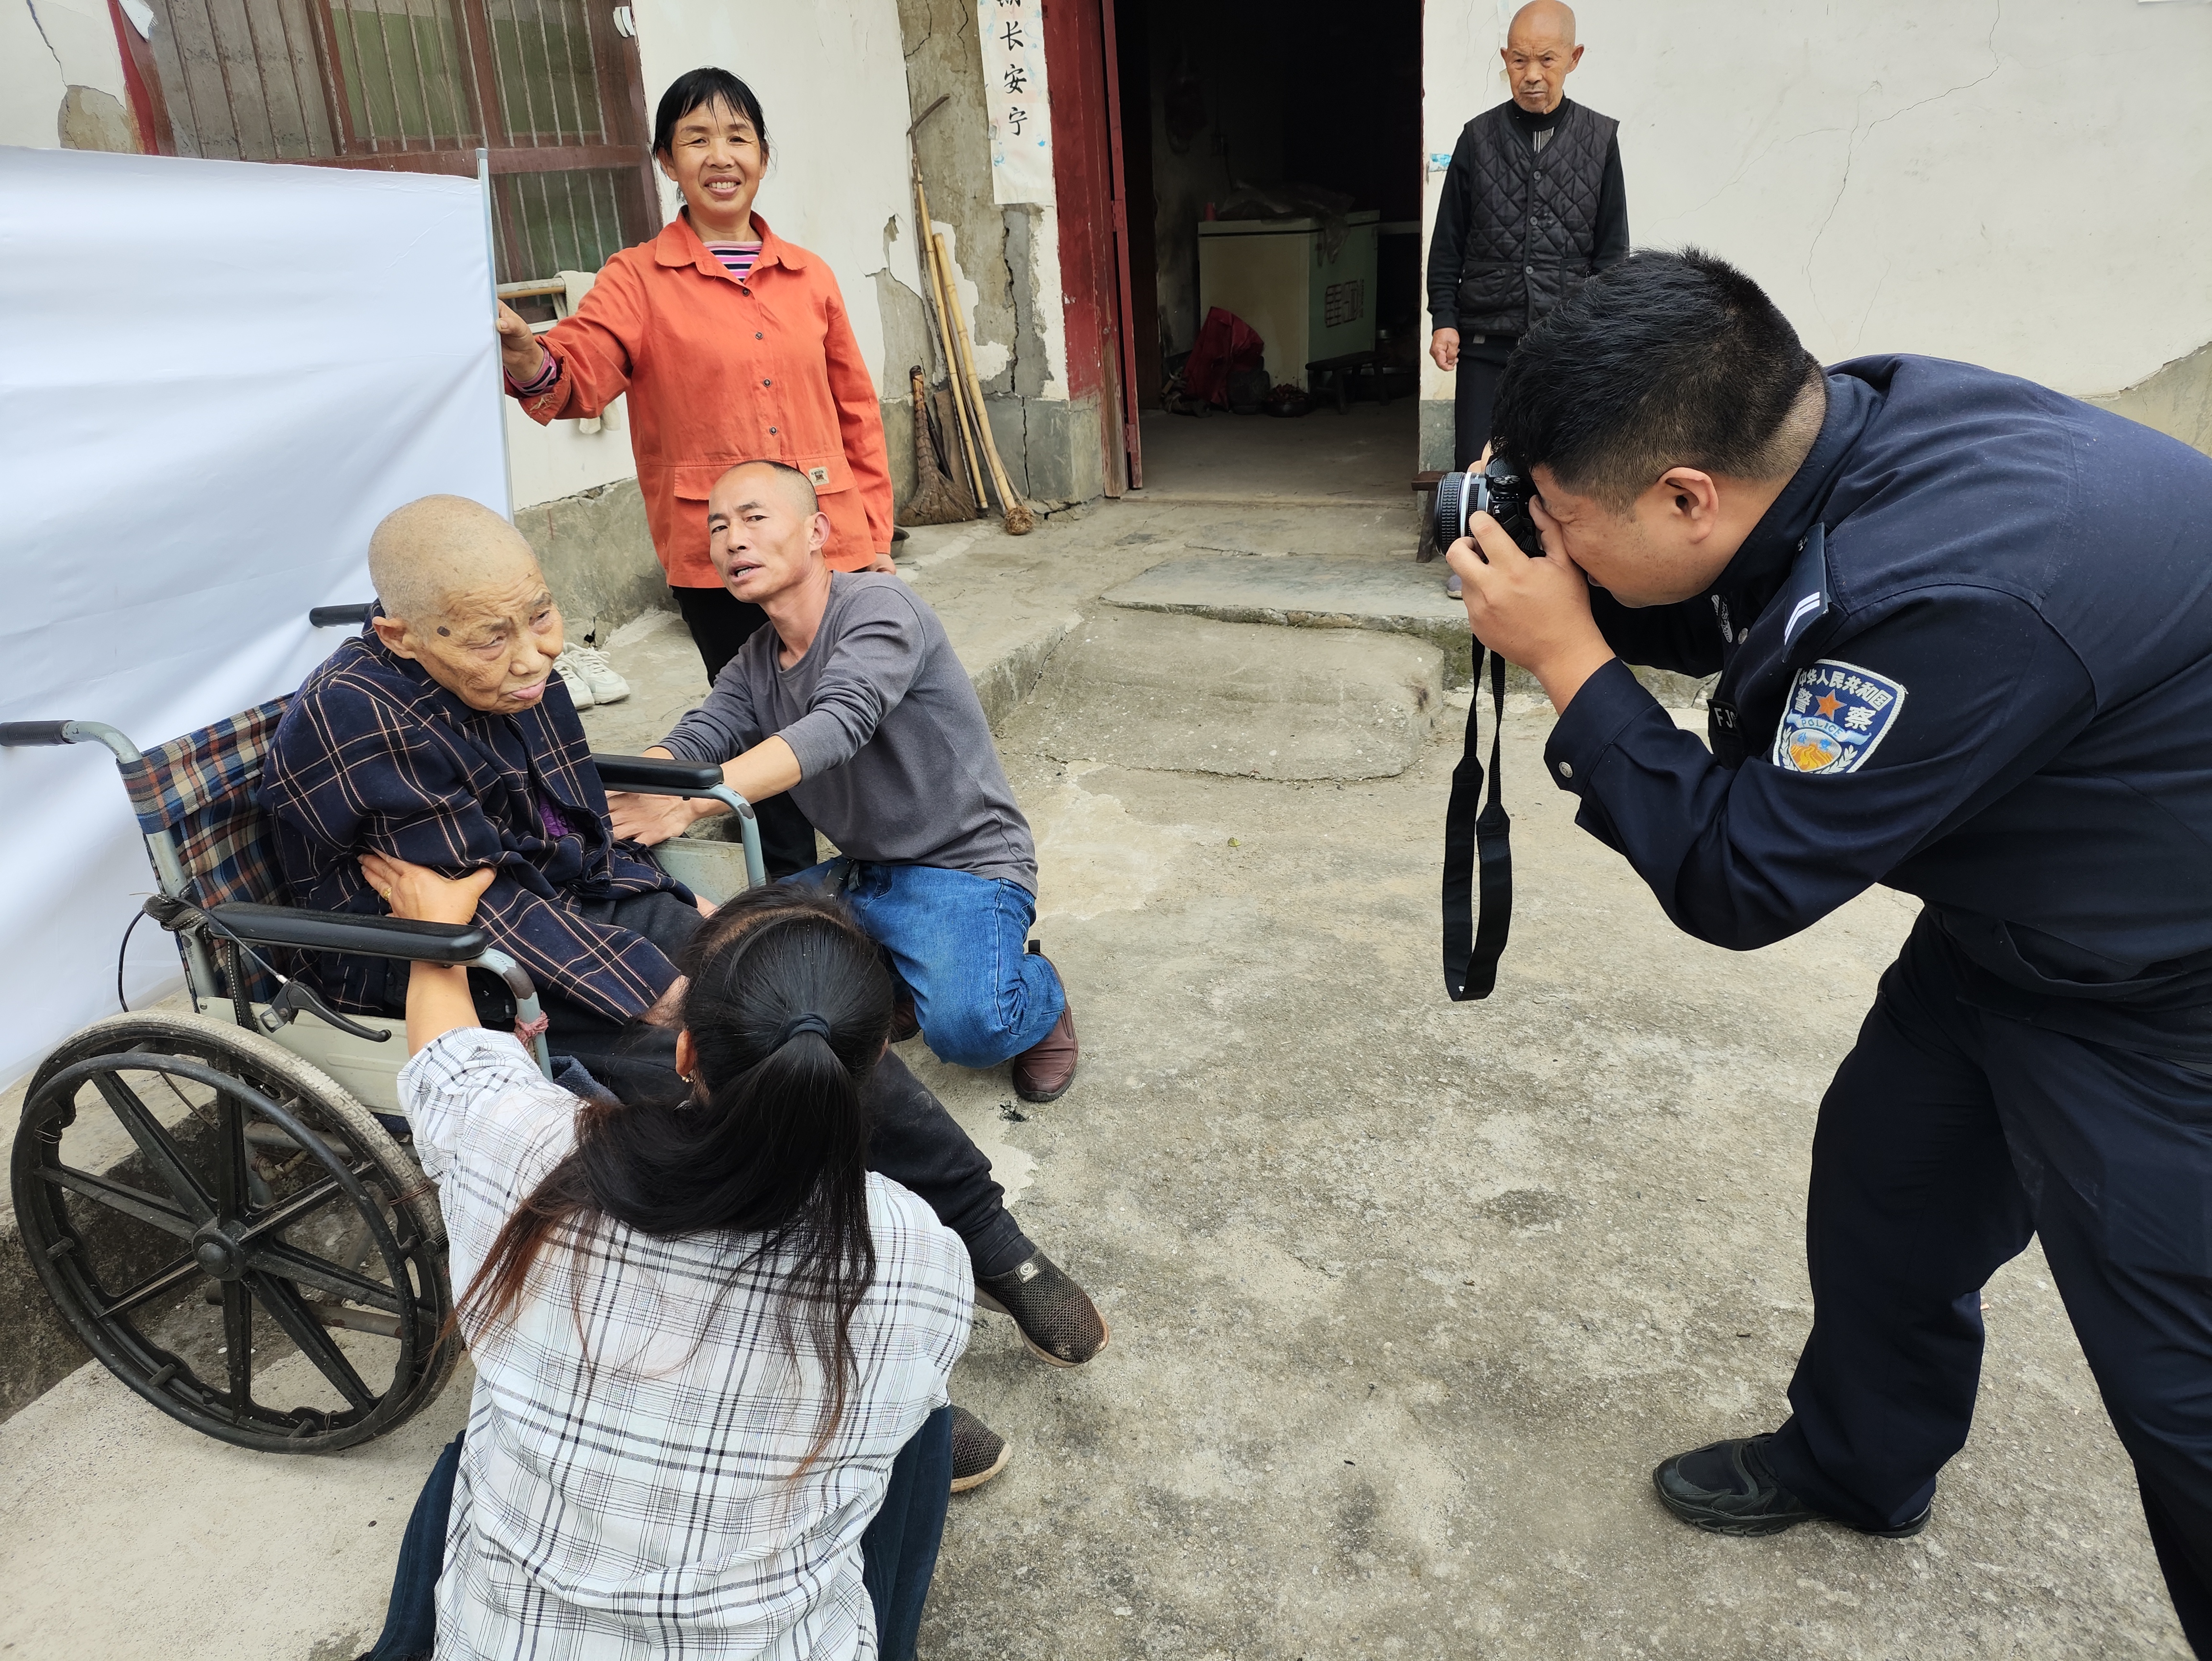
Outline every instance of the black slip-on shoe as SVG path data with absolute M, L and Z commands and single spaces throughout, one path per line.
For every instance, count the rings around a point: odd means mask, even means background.
M 1910 1521 L 1890 1529 L 1868 1529 L 1812 1508 L 1781 1485 L 1766 1463 L 1764 1451 L 1771 1434 L 1725 1440 L 1670 1457 L 1654 1469 L 1652 1480 L 1660 1500 L 1678 1518 L 1706 1531 L 1741 1538 L 1776 1534 L 1807 1521 L 1828 1520 L 1881 1538 L 1905 1538 L 1920 1533 L 1930 1521 L 1932 1505 Z
M 955 1402 L 952 1409 L 951 1493 L 967 1492 L 992 1480 L 1004 1469 L 1011 1456 L 1010 1445 L 974 1415 Z
M 1107 1346 L 1110 1334 L 1106 1323 L 1086 1292 L 1040 1250 L 1008 1272 L 975 1281 L 977 1305 L 1014 1318 L 1025 1346 L 1038 1358 L 1056 1366 L 1074 1366 L 1088 1362 Z

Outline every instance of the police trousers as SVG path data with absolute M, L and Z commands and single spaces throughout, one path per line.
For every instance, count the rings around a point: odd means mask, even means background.
M 1767 1449 L 1776 1477 L 1809 1506 L 1868 1528 L 1899 1525 L 1929 1504 L 1940 1469 L 1966 1441 L 1984 1343 L 1980 1291 L 1991 1274 L 2038 1237 L 2119 1439 L 2134 1462 L 2148 1527 L 2184 1630 L 2198 1653 L 2212 1658 L 2212 1077 L 2181 1065 L 2057 1033 L 1972 1006 L 1964 959 L 1926 914 L 1894 964 L 1821 1105 L 1814 1146 L 1806 1235 L 1815 1319 L 1789 1392 L 1793 1414 Z

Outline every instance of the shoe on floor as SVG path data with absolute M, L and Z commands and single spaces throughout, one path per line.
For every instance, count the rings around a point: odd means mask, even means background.
M 568 650 L 557 655 L 554 664 L 554 671 L 568 691 L 574 708 L 579 711 L 592 708 L 598 701 L 588 681 L 580 668 L 572 662 Z
M 1457 571 L 1449 571 L 1447 575 L 1445 592 L 1449 597 L 1455 599 L 1463 598 L 1462 579 Z
M 1014 1318 L 1025 1346 L 1042 1360 L 1058 1366 L 1075 1366 L 1088 1362 L 1107 1346 L 1110 1331 L 1087 1293 L 1041 1250 L 1007 1272 L 975 1281 L 977 1305 Z
M 1903 1538 L 1917 1535 L 1928 1525 L 1933 1506 L 1906 1523 L 1891 1529 L 1866 1529 L 1814 1510 L 1780 1485 L 1765 1460 L 1765 1448 L 1772 1435 L 1723 1440 L 1670 1458 L 1654 1469 L 1653 1482 L 1662 1503 L 1680 1519 L 1706 1531 L 1733 1536 L 1758 1536 L 1778 1533 L 1808 1520 L 1832 1520 L 1882 1538 Z
M 1057 1100 L 1071 1086 L 1079 1062 L 1079 1045 L 1063 979 L 1064 1009 L 1047 1036 L 1013 1058 L 1012 1072 L 1015 1092 L 1024 1101 L 1039 1104 Z M 1035 940 L 1029 944 L 1030 954 L 1042 956 Z
M 592 702 L 602 706 L 623 701 L 629 696 L 631 689 L 626 680 L 615 671 L 603 651 L 590 646 L 569 645 L 560 654 L 556 664 L 567 663 L 574 674 L 581 678 L 590 688 Z
M 968 1410 L 956 1403 L 952 1407 L 951 1493 L 963 1493 L 986 1483 L 1002 1471 L 1011 1457 L 1008 1443 Z

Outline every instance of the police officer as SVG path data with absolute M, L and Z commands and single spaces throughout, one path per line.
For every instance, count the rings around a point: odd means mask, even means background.
M 1807 1241 L 1815 1315 L 1778 1430 L 1674 1456 L 1653 1473 L 1661 1500 L 1682 1520 L 1719 1534 L 1768 1534 L 1817 1517 L 1893 1538 L 1926 1527 L 1940 1469 L 1966 1440 L 1984 1341 L 1978 1289 L 2037 1235 L 2138 1481 L 2151 1536 L 2189 1641 L 2212 1657 L 2212 460 L 2174 441 L 2030 383 L 1960 364 L 1907 356 L 1860 358 L 1824 373 L 1760 289 L 1726 263 L 1693 252 L 1639 252 L 1565 301 L 1522 341 L 1497 399 L 1497 443 L 1536 484 L 1546 558 L 1529 559 L 1487 518 L 1449 551 L 1480 639 L 1538 677 L 1560 715 L 1545 752 L 1553 782 L 1581 799 L 1577 823 L 1627 858 L 1678 926 L 1710 943 L 1746 950 L 1788 937 L 1875 882 L 1920 897 L 1924 909 L 1822 1103 L 1813 1151 Z M 1705 745 L 1681 730 L 1632 677 L 1626 660 L 1719 678 Z

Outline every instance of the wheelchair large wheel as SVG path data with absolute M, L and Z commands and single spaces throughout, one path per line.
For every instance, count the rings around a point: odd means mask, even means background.
M 269 1451 L 334 1451 L 389 1432 L 435 1397 L 458 1361 L 459 1341 L 440 1335 L 452 1309 L 443 1227 L 431 1186 L 410 1153 L 348 1092 L 266 1037 L 207 1017 L 151 1011 L 109 1018 L 80 1031 L 46 1059 L 33 1080 L 14 1148 L 12 1189 L 20 1236 L 53 1301 L 88 1349 L 131 1389 L 179 1421 L 226 1442 Z

